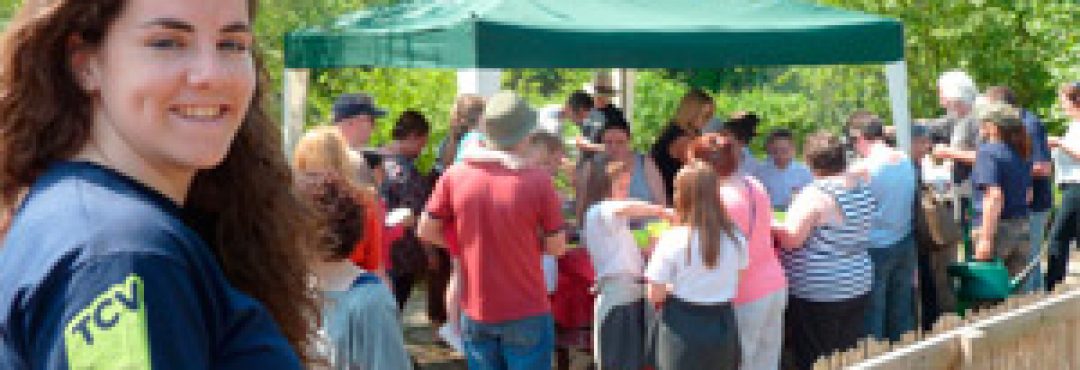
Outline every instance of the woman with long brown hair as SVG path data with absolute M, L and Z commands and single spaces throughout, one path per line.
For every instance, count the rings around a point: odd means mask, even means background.
M 736 296 L 740 271 L 748 265 L 748 255 L 745 238 L 725 212 L 717 194 L 718 176 L 711 166 L 701 161 L 693 161 L 681 170 L 675 180 L 675 210 L 679 223 L 661 235 L 646 269 L 648 300 L 662 307 L 656 330 L 656 364 L 658 370 L 677 369 L 739 369 L 741 358 L 738 330 L 731 300 Z
M 718 194 L 727 215 L 746 237 L 749 260 L 747 268 L 740 273 L 738 292 L 733 301 L 739 331 L 742 354 L 742 369 L 779 369 L 783 329 L 783 315 L 787 302 L 787 282 L 775 249 L 771 231 L 772 211 L 769 195 L 764 185 L 752 176 L 739 172 L 741 143 L 729 132 L 723 131 L 718 134 L 707 133 L 695 140 L 691 150 L 692 157 L 710 164 L 718 176 Z
M 698 89 L 692 89 L 683 96 L 672 120 L 662 131 L 650 151 L 650 155 L 658 167 L 662 178 L 667 198 L 666 203 L 671 205 L 674 189 L 674 180 L 678 171 L 688 160 L 688 149 L 692 140 L 700 134 L 705 126 L 715 115 L 715 103 L 712 97 L 702 90 Z
M 614 161 L 605 153 L 600 153 L 590 158 L 585 181 L 586 186 L 581 198 L 579 219 L 583 226 L 584 244 L 589 254 L 596 277 L 596 297 L 593 322 L 593 346 L 598 369 L 642 369 L 646 363 L 645 349 L 646 323 L 651 321 L 646 309 L 645 287 L 643 283 L 644 264 L 643 251 L 636 242 L 629 225 L 633 221 L 654 218 L 670 218 L 673 214 L 662 206 L 627 197 L 616 192 L 613 178 L 617 176 L 623 163 Z
M 264 75 L 254 49 L 255 1 L 77 0 L 29 0 L 5 30 L 0 61 L 0 210 L 9 215 L 0 265 L 0 368 L 134 368 L 297 369 L 306 361 L 317 307 L 307 280 L 307 251 L 314 240 L 306 212 L 294 193 L 277 126 L 263 108 Z

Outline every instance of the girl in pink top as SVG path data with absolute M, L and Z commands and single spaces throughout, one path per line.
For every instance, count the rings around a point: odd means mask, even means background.
M 737 294 L 733 301 L 738 325 L 742 352 L 741 369 L 778 369 L 782 340 L 784 311 L 787 301 L 787 285 L 784 272 L 776 254 L 771 233 L 772 214 L 769 197 L 763 185 L 754 178 L 736 173 L 739 163 L 739 147 L 727 133 L 703 135 L 697 139 L 692 147 L 692 155 L 711 164 L 720 177 L 718 193 L 728 215 L 745 235 L 748 241 L 749 266 L 741 272 Z

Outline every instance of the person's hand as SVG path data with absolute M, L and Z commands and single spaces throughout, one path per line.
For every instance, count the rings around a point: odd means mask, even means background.
M 667 222 L 673 224 L 678 222 L 678 216 L 674 209 L 662 207 L 659 207 L 657 217 L 658 217 Z
M 869 167 L 861 163 L 850 168 L 845 179 L 849 186 L 852 186 L 860 182 L 870 181 L 871 175 Z
M 976 241 L 975 251 L 974 255 L 974 259 L 980 261 L 988 261 L 993 259 L 993 240 L 986 238 L 978 238 Z
M 680 217 L 677 212 L 673 209 L 667 209 L 667 213 L 666 211 L 664 220 L 666 221 L 670 224 L 678 224 L 682 222 L 681 218 Z
M 579 151 L 590 152 L 599 152 L 604 150 L 603 146 L 599 144 L 595 144 L 583 136 L 579 136 L 574 139 L 575 146 Z
M 583 136 L 577 136 L 572 140 L 574 140 L 574 144 L 577 149 L 582 149 L 588 144 L 587 139 Z
M 954 155 L 954 151 L 947 146 L 943 145 L 935 146 L 932 152 L 932 156 L 939 159 L 951 159 Z

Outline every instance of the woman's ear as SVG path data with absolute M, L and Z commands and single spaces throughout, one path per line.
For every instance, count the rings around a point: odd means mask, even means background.
M 69 68 L 75 79 L 83 90 L 90 93 L 96 93 L 100 88 L 101 84 L 100 69 L 98 61 L 96 51 L 92 48 L 78 35 L 72 35 L 68 38 L 69 62 Z

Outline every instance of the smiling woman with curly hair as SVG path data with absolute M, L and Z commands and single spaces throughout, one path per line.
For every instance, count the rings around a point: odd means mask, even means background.
M 265 113 L 261 92 L 265 87 L 252 33 L 256 0 L 26 0 L 19 15 L 7 26 L 0 49 L 0 210 L 4 215 L 4 244 L 0 252 L 0 369 L 173 369 L 298 369 L 310 358 L 307 353 L 317 315 L 314 292 L 308 284 L 307 252 L 315 239 L 306 209 L 294 194 L 277 126 Z

